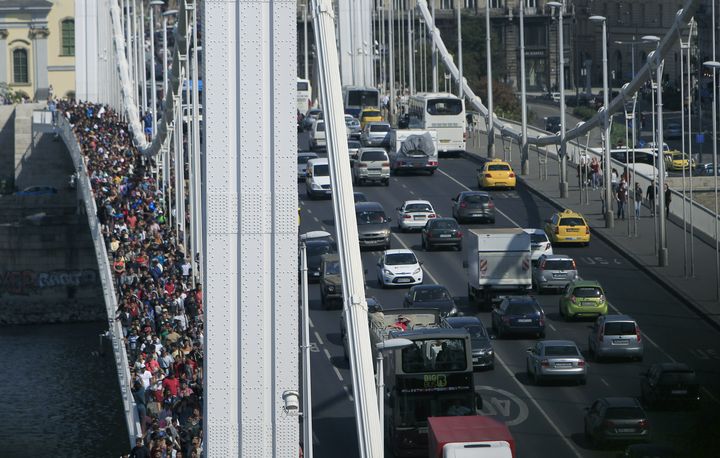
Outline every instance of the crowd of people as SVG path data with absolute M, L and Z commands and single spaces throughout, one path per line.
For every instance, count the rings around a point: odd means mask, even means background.
M 202 453 L 203 413 L 203 294 L 200 284 L 194 284 L 190 259 L 177 239 L 173 225 L 169 224 L 163 204 L 162 190 L 155 181 L 152 160 L 144 157 L 133 147 L 128 127 L 111 108 L 95 104 L 60 100 L 56 105 L 57 113 L 69 121 L 83 153 L 97 207 L 97 217 L 102 229 L 113 274 L 118 306 L 115 317 L 121 323 L 131 368 L 132 391 L 141 425 L 142 435 L 130 453 L 131 457 L 199 457 Z

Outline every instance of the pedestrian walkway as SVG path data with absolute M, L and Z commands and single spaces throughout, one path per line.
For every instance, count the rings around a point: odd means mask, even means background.
M 567 198 L 561 198 L 559 190 L 559 166 L 555 156 L 536 153 L 535 148 L 530 148 L 530 175 L 521 177 L 520 151 L 517 145 L 512 146 L 511 166 L 518 173 L 519 181 L 530 190 L 558 208 L 569 208 L 581 212 L 587 219 L 593 234 L 625 254 L 637 266 L 653 277 L 680 300 L 703 316 L 715 327 L 720 328 L 720 303 L 716 295 L 716 256 L 714 240 L 704 240 L 697 236 L 692 239 L 687 232 L 687 262 L 683 262 L 685 255 L 682 220 L 672 214 L 667 226 L 668 267 L 658 267 L 658 257 L 655 249 L 656 243 L 654 223 L 655 219 L 650 216 L 650 210 L 645 203 L 642 207 L 637 229 L 638 237 L 632 232 L 633 219 L 630 220 L 631 232 L 628 236 L 628 220 L 616 220 L 614 228 L 606 229 L 602 212 L 601 189 L 589 191 L 589 204 L 585 203 L 585 190 L 581 204 L 580 191 L 575 164 L 568 164 L 569 193 Z M 477 159 L 486 157 L 486 136 L 481 133 L 477 148 L 467 153 L 469 157 Z M 547 157 L 547 178 L 540 176 L 540 156 Z M 691 275 L 690 252 L 691 240 L 694 245 L 694 275 Z M 634 204 L 630 198 L 626 211 L 628 218 L 633 218 Z M 502 157 L 502 148 L 496 148 L 497 156 Z

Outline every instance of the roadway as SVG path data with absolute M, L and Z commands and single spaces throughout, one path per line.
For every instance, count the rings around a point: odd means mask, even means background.
M 587 386 L 556 384 L 538 387 L 531 384 L 525 374 L 525 350 L 533 343 L 531 339 L 494 340 L 497 367 L 492 371 L 475 372 L 475 382 L 486 403 L 481 414 L 494 416 L 508 423 L 517 443 L 519 457 L 615 456 L 615 452 L 592 450 L 583 437 L 584 408 L 596 398 L 606 396 L 639 396 L 639 373 L 652 363 L 675 360 L 686 362 L 698 371 L 710 404 L 717 404 L 720 388 L 717 375 L 720 362 L 720 337 L 718 332 L 680 304 L 659 285 L 612 248 L 595 238 L 589 247 L 556 248 L 556 252 L 575 257 L 581 277 L 601 281 L 614 308 L 638 318 L 645 340 L 645 360 L 641 363 L 625 362 L 589 363 Z M 310 285 L 312 356 L 314 440 L 316 457 L 357 456 L 350 372 L 344 358 L 339 332 L 340 310 L 325 311 L 320 307 L 318 286 Z M 464 158 L 441 158 L 440 170 L 433 176 L 392 176 L 390 187 L 366 186 L 356 189 L 365 193 L 370 201 L 379 201 L 395 224 L 395 209 L 406 199 L 428 199 L 440 215 L 451 215 L 450 198 L 463 190 L 476 188 L 475 175 L 476 164 Z M 466 254 L 454 251 L 423 252 L 420 247 L 420 234 L 400 233 L 393 228 L 392 248 L 406 247 L 414 250 L 424 265 L 426 283 L 441 283 L 451 291 L 465 314 L 476 314 L 488 327 L 490 313 L 467 305 L 466 271 L 461 265 Z M 541 227 L 541 222 L 555 210 L 521 186 L 516 191 L 492 193 L 498 211 L 495 227 Z M 558 295 L 537 296 L 547 315 L 547 338 L 573 339 L 585 352 L 590 322 L 565 323 L 557 313 Z M 301 233 L 313 230 L 334 231 L 332 207 L 329 201 L 313 201 L 305 199 L 304 184 L 298 183 L 301 214 Z M 650 416 L 653 438 L 666 440 L 692 426 L 695 413 L 651 411 Z M 379 252 L 365 251 L 362 256 L 367 275 L 367 295 L 375 296 L 386 308 L 400 307 L 406 289 L 384 290 L 377 286 L 375 266 Z

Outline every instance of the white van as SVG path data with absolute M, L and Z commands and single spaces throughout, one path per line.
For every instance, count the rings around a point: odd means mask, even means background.
M 354 185 L 361 185 L 369 181 L 377 181 L 388 187 L 390 179 L 390 165 L 387 152 L 382 148 L 361 148 L 357 155 L 357 159 L 352 161 L 352 176 Z
M 325 125 L 324 120 L 318 119 L 313 125 L 310 134 L 310 149 L 315 150 L 321 148 L 326 148 L 326 140 Z
M 305 179 L 307 196 L 311 199 L 322 197 L 330 197 L 332 193 L 329 171 L 329 164 L 327 158 L 317 158 L 308 160 L 306 167 L 306 177 Z

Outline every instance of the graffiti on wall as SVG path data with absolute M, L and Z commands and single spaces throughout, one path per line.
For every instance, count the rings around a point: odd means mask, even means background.
M 98 276 L 97 270 L 89 269 L 84 270 L 58 270 L 46 272 L 38 272 L 30 270 L 0 272 L 0 293 L 6 293 L 16 295 L 28 295 L 45 289 L 57 287 L 76 287 L 95 284 L 97 280 Z

